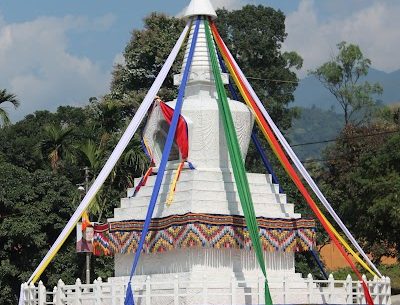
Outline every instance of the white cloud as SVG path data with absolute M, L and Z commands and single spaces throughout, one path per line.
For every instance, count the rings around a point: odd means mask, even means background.
M 99 30 L 104 30 L 109 28 L 113 25 L 116 20 L 116 16 L 114 14 L 110 13 L 106 14 L 106 15 L 95 18 L 92 23 L 93 24 L 93 28 Z
M 41 17 L 32 21 L 8 24 L 0 17 L 0 88 L 6 88 L 11 92 L 16 94 L 21 101 L 20 109 L 11 113 L 13 118 L 21 119 L 25 115 L 39 109 L 47 109 L 54 110 L 60 105 L 72 104 L 77 105 L 85 103 L 89 97 L 104 94 L 108 90 L 110 78 L 110 71 L 105 71 L 96 63 L 85 57 L 75 55 L 69 51 L 68 36 L 69 31 L 85 31 L 104 29 L 110 26 L 113 21 L 113 16 L 108 15 L 92 20 L 86 18 L 68 16 L 63 18 Z
M 251 1 L 248 0 L 210 0 L 210 2 L 215 10 L 220 8 L 224 8 L 228 10 L 232 10 L 239 9 L 246 4 L 247 4 Z M 187 7 L 186 7 L 178 13 L 175 17 L 179 18 L 183 17 L 187 9 Z
M 319 19 L 316 7 L 315 2 L 311 0 L 302 0 L 297 10 L 287 16 L 286 27 L 289 35 L 283 47 L 287 50 L 296 50 L 304 59 L 304 67 L 300 75 L 304 76 L 307 70 L 312 69 L 326 61 L 336 53 L 336 44 L 341 41 L 347 41 L 359 45 L 365 55 L 372 60 L 372 66 L 378 69 L 388 72 L 396 70 L 400 68 L 400 58 L 398 55 L 400 47 L 400 20 L 398 17 L 400 14 L 400 3 L 396 2 L 389 3 L 377 0 L 370 3 L 365 7 L 357 10 L 343 18 L 337 17 L 326 19 Z
M 125 65 L 125 59 L 123 53 L 117 53 L 114 58 L 113 63 L 114 67 L 116 65 Z
M 225 8 L 229 10 L 238 9 L 239 9 L 249 1 L 239 0 L 213 0 L 211 1 L 215 9 L 216 8 Z

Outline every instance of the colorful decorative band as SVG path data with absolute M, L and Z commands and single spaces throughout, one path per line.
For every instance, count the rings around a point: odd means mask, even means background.
M 143 248 L 143 253 L 157 253 L 182 248 L 229 248 L 250 250 L 253 246 L 243 217 L 238 216 L 200 214 L 188 213 L 184 215 L 176 215 L 160 219 L 153 220 Z M 315 224 L 313 220 L 299 219 L 276 219 L 258 218 L 261 242 L 264 251 L 280 251 L 284 252 L 307 251 L 315 248 Z M 119 253 L 135 253 L 140 237 L 143 221 L 124 221 L 95 226 L 93 249 L 94 255 L 113 255 Z
M 232 225 L 236 227 L 246 227 L 244 216 L 193 213 L 187 213 L 182 215 L 173 215 L 162 218 L 156 218 L 151 221 L 150 230 L 158 230 L 165 229 L 173 225 L 182 225 L 192 223 L 200 223 L 212 225 Z M 315 221 L 311 219 L 275 219 L 271 218 L 257 217 L 257 221 L 260 228 L 273 229 L 286 229 L 311 228 L 315 228 Z M 108 223 L 110 232 L 119 231 L 142 231 L 144 220 L 129 220 L 131 221 L 112 222 Z

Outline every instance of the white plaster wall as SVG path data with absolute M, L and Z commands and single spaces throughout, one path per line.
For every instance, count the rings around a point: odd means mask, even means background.
M 153 217 L 159 218 L 174 215 L 181 215 L 189 212 L 200 213 L 235 215 L 243 215 L 243 213 L 233 175 L 231 171 L 213 170 L 205 170 L 200 168 L 195 170 L 185 169 L 182 173 L 176 188 L 176 192 L 172 203 L 169 207 L 165 203 L 174 174 L 172 170 L 166 172 L 157 203 L 154 212 Z M 274 185 L 271 181 L 270 175 L 258 174 L 247 174 L 248 178 L 256 215 L 271 218 L 282 218 L 287 219 L 296 218 L 300 218 L 300 214 L 294 213 L 294 204 L 287 203 L 286 194 L 279 194 L 278 185 Z M 128 197 L 121 199 L 121 207 L 114 209 L 114 217 L 108 221 L 120 221 L 134 219 L 145 219 L 156 176 L 151 176 L 148 180 L 146 186 L 142 187 L 139 192 L 135 197 L 130 197 L 133 193 L 133 189 L 128 190 Z
M 231 168 L 225 136 L 225 134 L 220 117 L 217 101 L 207 95 L 202 96 L 196 96 L 196 98 L 186 98 L 183 103 L 182 114 L 188 124 L 189 146 L 189 155 L 188 159 L 197 168 Z M 254 121 L 253 116 L 245 104 L 230 99 L 229 103 L 243 159 L 246 157 Z M 159 107 L 155 107 L 146 125 L 144 136 L 153 151 L 156 167 L 161 162 L 162 152 L 158 147 L 155 136 L 160 124 L 164 119 Z M 176 101 L 166 103 L 171 107 L 175 108 Z
M 150 254 L 142 254 L 137 269 L 136 275 L 168 274 L 185 273 L 195 277 L 205 275 L 215 277 L 236 274 L 238 279 L 255 278 L 262 275 L 253 251 L 245 251 L 237 249 L 217 249 L 190 248 L 186 249 L 179 249 L 162 253 Z M 294 266 L 294 253 L 268 252 L 264 252 L 264 258 L 266 263 L 268 275 L 272 278 L 278 278 L 294 276 L 295 271 Z M 133 259 L 133 254 L 118 254 L 115 258 L 115 276 L 129 276 Z

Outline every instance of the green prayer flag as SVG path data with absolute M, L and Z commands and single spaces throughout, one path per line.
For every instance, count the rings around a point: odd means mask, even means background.
M 268 285 L 266 270 L 263 253 L 261 246 L 259 231 L 247 177 L 244 164 L 242 157 L 238 140 L 231 113 L 218 62 L 217 56 L 208 21 L 205 19 L 205 25 L 206 35 L 216 87 L 218 95 L 218 104 L 226 138 L 230 158 L 232 165 L 235 180 L 246 223 L 257 259 L 265 278 L 265 304 L 272 305 L 272 301 Z

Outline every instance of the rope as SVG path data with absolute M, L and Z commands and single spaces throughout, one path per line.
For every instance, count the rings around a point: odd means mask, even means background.
M 153 167 L 151 166 L 150 166 L 143 177 L 141 179 L 137 186 L 136 187 L 133 196 L 136 196 L 137 192 L 138 193 L 142 186 L 145 186 L 149 176 L 151 175 L 153 171 Z
M 181 47 L 189 29 L 189 24 L 188 22 L 180 37 L 176 43 L 159 74 L 150 89 L 126 130 L 117 144 L 108 160 L 91 186 L 80 204 L 46 255 L 37 267 L 27 282 L 28 284 L 36 282 L 62 246 L 74 229 L 82 214 L 87 208 L 113 169 L 141 123 L 151 105 L 156 94 L 167 76 L 176 57 Z
M 280 131 L 271 118 L 244 75 L 228 50 L 220 37 L 221 44 L 230 60 L 232 65 L 236 70 L 240 78 L 241 82 L 246 84 L 246 88 L 252 98 L 252 102 L 258 106 L 257 110 L 262 112 L 264 123 L 266 119 L 270 127 L 276 135 L 298 170 L 328 211 L 349 239 L 355 248 L 360 252 L 363 257 L 379 276 L 382 277 L 382 275 L 366 254 L 336 213 L 328 201 L 322 193 L 314 181 L 296 155 Z M 370 271 L 371 270 L 348 245 L 332 226 L 332 228 L 337 238 L 344 241 L 344 245 L 346 248 L 360 264 L 375 277 L 375 273 Z M 213 25 L 217 35 L 219 35 L 214 24 Z
M 251 136 L 252 140 L 255 145 L 257 150 L 261 157 L 263 163 L 268 172 L 271 174 L 273 183 L 276 184 L 278 184 L 279 188 L 279 192 L 282 193 L 284 192 L 274 171 L 267 157 L 255 132 L 253 131 Z
M 265 278 L 265 303 L 268 305 L 272 305 L 272 301 L 268 285 L 266 270 L 259 234 L 259 230 L 250 191 L 246 173 L 232 117 L 224 86 L 219 68 L 218 61 L 208 22 L 206 19 L 205 23 L 206 35 L 210 57 L 211 57 L 212 68 L 218 95 L 218 102 L 220 111 L 221 119 L 223 123 L 229 154 L 231 161 L 236 184 L 246 223 L 257 259 Z
M 167 198 L 166 202 L 167 206 L 169 206 L 171 205 L 173 201 L 177 183 L 179 179 L 180 175 L 184 165 L 185 161 L 182 161 L 179 165 L 177 169 L 176 173 L 172 182 L 170 188 Z
M 255 145 L 257 150 L 261 157 L 263 163 L 267 171 L 271 174 L 273 183 L 278 184 L 280 193 L 285 193 L 273 169 L 271 164 L 268 159 L 254 130 L 253 130 L 251 136 L 252 140 Z M 319 258 L 317 253 L 315 250 L 311 250 L 312 255 L 325 279 L 328 279 L 328 277 L 323 265 L 323 264 Z M 228 72 L 225 64 L 223 60 L 222 56 L 219 51 L 217 52 L 220 65 L 223 73 L 227 73 Z M 233 85 L 230 80 L 228 87 L 234 99 L 238 101 L 239 98 Z
M 339 244 L 339 239 L 346 248 L 347 249 L 353 251 L 356 259 L 358 257 L 324 216 L 306 189 L 292 166 L 289 162 L 280 145 L 270 127 L 266 122 L 264 118 L 249 92 L 248 88 L 244 85 L 235 66 L 234 66 L 232 57 L 228 55 L 227 49 L 218 33 L 214 23 L 212 23 L 212 27 L 213 33 L 221 52 L 228 64 L 228 68 L 233 76 L 238 87 L 243 97 L 255 116 L 256 120 L 267 139 L 272 149 L 295 184 L 300 191 L 315 214 L 343 256 L 347 261 L 361 282 L 363 287 L 365 296 L 368 304 L 372 305 L 373 303 L 367 286 L 360 273 L 340 243 Z M 367 265 L 361 260 L 368 269 L 371 272 Z
M 163 178 L 175 135 L 182 107 L 185 90 L 188 79 L 197 39 L 199 30 L 200 18 L 197 18 L 196 24 L 190 49 L 181 84 L 179 90 L 177 100 L 168 133 L 157 175 L 150 201 L 149 206 L 138 246 L 133 262 L 125 300 L 125 305 L 134 305 L 134 301 L 131 283 L 132 278 L 136 270 L 142 250 L 149 228 L 154 210 L 158 197 Z

